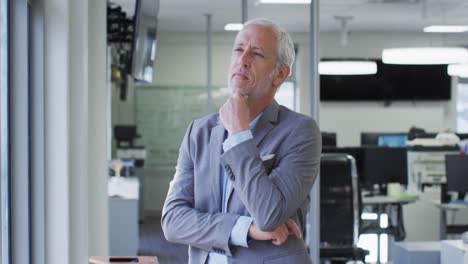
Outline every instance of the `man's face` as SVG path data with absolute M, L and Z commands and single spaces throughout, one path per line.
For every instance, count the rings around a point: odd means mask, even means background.
M 280 85 L 283 80 L 278 78 L 278 70 L 274 70 L 277 60 L 277 38 L 275 33 L 270 27 L 261 25 L 248 25 L 237 36 L 232 51 L 228 81 L 229 85 L 233 93 L 237 91 L 254 99 L 261 99 L 265 97 L 273 97 L 276 89 Z

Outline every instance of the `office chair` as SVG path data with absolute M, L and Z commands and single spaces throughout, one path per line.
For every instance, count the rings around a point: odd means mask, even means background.
M 463 154 L 461 155 L 445 155 L 445 164 L 447 184 L 441 184 L 441 203 L 451 203 L 450 198 L 447 191 L 453 191 L 458 192 L 459 200 L 460 198 L 463 203 L 463 199 L 468 191 L 468 184 L 466 181 L 466 173 L 468 169 L 468 155 Z M 468 231 L 468 224 L 462 224 L 446 223 L 446 234 L 461 234 Z M 453 213 L 455 218 L 456 209 Z
M 351 260 L 359 260 L 364 261 L 365 257 L 369 252 L 357 247 L 359 232 L 361 209 L 361 197 L 359 187 L 358 178 L 355 160 L 352 156 L 342 153 L 329 153 L 322 154 L 321 163 L 321 167 L 320 196 L 321 200 L 320 213 L 320 223 L 321 227 L 320 234 L 320 255 L 321 261 L 327 261 L 333 263 L 345 263 Z

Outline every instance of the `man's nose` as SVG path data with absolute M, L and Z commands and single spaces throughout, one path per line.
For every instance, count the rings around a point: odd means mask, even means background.
M 240 58 L 240 62 L 242 66 L 242 67 L 249 68 L 250 66 L 250 57 L 248 52 L 244 52 L 244 54 L 243 52 Z

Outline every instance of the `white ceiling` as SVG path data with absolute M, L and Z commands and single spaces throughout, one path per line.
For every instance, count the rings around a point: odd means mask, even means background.
M 320 31 L 340 31 L 340 25 L 334 16 L 350 16 L 354 17 L 348 22 L 349 31 L 407 31 L 420 32 L 424 26 L 435 24 L 459 24 L 468 25 L 468 0 L 320 0 Z M 205 14 L 212 14 L 212 27 L 214 31 L 222 31 L 225 24 L 232 22 L 241 22 L 241 0 L 160 0 L 159 19 L 159 31 L 194 32 L 203 32 L 206 28 L 206 21 Z M 248 0 L 248 18 L 263 17 L 275 20 L 287 30 L 293 32 L 307 32 L 309 25 L 309 5 L 274 5 L 258 4 L 258 0 Z

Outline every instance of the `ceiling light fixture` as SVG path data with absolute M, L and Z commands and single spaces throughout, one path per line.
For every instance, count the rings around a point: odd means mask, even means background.
M 241 23 L 229 23 L 225 25 L 224 28 L 225 31 L 239 31 L 243 28 L 243 24 Z
M 311 0 L 259 0 L 259 3 L 264 4 L 310 4 L 311 2 Z
M 451 76 L 456 76 L 464 78 L 468 78 L 468 64 L 452 64 L 447 66 L 447 73 Z
M 384 49 L 382 53 L 382 59 L 383 63 L 390 64 L 422 65 L 452 64 L 468 63 L 468 50 L 464 48 L 456 47 L 416 47 L 414 48 L 402 48 Z
M 456 33 L 467 32 L 468 30 L 468 26 L 458 25 L 433 25 L 425 27 L 424 27 L 423 31 L 425 32 L 434 33 Z
M 322 75 L 371 75 L 377 73 L 377 66 L 376 62 L 372 61 L 368 61 L 348 60 L 346 61 L 342 60 L 337 61 L 323 61 L 319 62 L 319 74 Z

